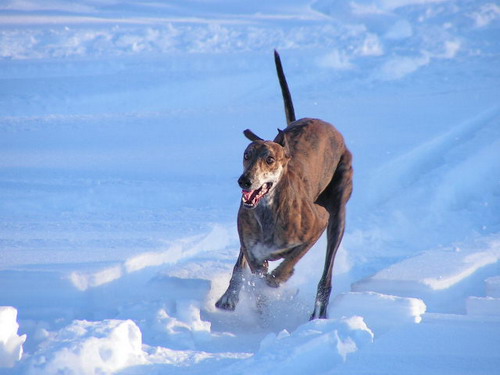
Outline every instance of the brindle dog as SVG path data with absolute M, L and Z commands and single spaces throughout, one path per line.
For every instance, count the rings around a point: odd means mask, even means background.
M 331 289 L 332 270 L 334 259 L 344 233 L 346 210 L 346 204 L 352 194 L 352 156 L 345 144 L 342 135 L 330 124 L 318 119 L 307 118 L 296 120 L 290 94 L 278 54 L 275 50 L 275 61 L 284 101 L 288 126 L 271 141 L 264 140 L 249 130 L 245 130 L 244 135 L 253 142 L 245 150 L 243 163 L 244 171 L 238 181 L 242 191 L 242 200 L 238 214 L 238 229 L 241 247 L 227 291 L 216 303 L 216 307 L 227 310 L 234 310 L 239 300 L 239 293 L 243 284 L 244 270 L 247 266 L 271 287 L 277 287 L 292 276 L 295 264 L 301 259 L 327 228 L 327 249 L 324 270 L 318 285 L 315 307 L 310 319 L 327 318 L 327 310 Z M 283 260 L 272 272 L 268 272 L 268 261 Z

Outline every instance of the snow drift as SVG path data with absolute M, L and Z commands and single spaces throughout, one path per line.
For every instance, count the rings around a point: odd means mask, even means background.
M 8 306 L 0 306 L 0 367 L 13 367 L 17 361 L 21 359 L 23 352 L 23 345 L 26 340 L 26 335 L 18 335 L 17 311 L 15 308 Z
M 127 367 L 146 363 L 145 354 L 142 350 L 142 341 L 140 329 L 131 321 L 104 320 L 99 322 L 75 321 L 68 326 L 58 331 L 54 337 L 50 337 L 31 359 L 27 374 L 58 374 L 62 373 L 73 374 L 85 374 L 112 373 Z

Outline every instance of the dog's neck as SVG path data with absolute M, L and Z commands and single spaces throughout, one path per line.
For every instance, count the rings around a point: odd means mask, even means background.
M 296 243 L 297 239 L 290 233 L 296 233 L 295 229 L 297 222 L 297 218 L 301 217 L 306 213 L 302 210 L 309 206 L 308 202 L 303 200 L 301 192 L 304 188 L 302 180 L 289 173 L 285 173 L 280 180 L 276 184 L 271 192 L 263 198 L 259 204 L 252 212 L 253 216 L 260 228 L 259 242 L 271 248 L 286 248 Z
M 259 221 L 264 220 L 270 224 L 274 225 L 278 219 L 279 216 L 288 215 L 290 214 L 287 209 L 291 204 L 294 201 L 301 195 L 297 193 L 303 188 L 304 188 L 301 180 L 297 178 L 293 178 L 292 173 L 286 170 L 285 170 L 280 179 L 273 187 L 271 191 L 265 196 L 257 207 L 255 213 L 259 217 Z M 262 222 L 261 225 L 265 223 Z

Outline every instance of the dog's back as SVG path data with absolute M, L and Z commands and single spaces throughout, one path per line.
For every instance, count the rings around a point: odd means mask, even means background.
M 291 123 L 284 131 L 289 151 L 291 157 L 289 163 L 288 171 L 302 180 L 305 185 L 306 193 L 315 201 L 318 197 L 326 188 L 332 179 L 342 154 L 347 150 L 342 136 L 338 130 L 332 125 L 324 121 L 318 119 L 304 118 Z

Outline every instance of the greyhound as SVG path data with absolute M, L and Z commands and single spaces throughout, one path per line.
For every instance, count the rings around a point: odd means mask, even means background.
M 332 266 L 345 229 L 346 204 L 352 194 L 352 153 L 347 149 L 342 135 L 330 124 L 319 119 L 305 118 L 296 120 L 292 100 L 279 55 L 274 51 L 275 62 L 284 102 L 287 126 L 284 130 L 279 130 L 273 141 L 264 140 L 248 129 L 243 133 L 251 142 L 244 152 L 243 159 L 244 172 L 237 181 L 243 192 L 237 220 L 240 243 L 240 252 L 232 273 L 228 289 L 216 303 L 216 307 L 225 310 L 234 310 L 239 300 L 239 294 L 244 282 L 244 271 L 248 267 L 271 287 L 278 287 L 292 276 L 296 264 L 316 242 L 326 228 L 327 232 L 327 250 L 323 273 L 318 285 L 314 310 L 310 319 L 327 318 L 327 309 L 332 287 Z M 268 272 L 268 262 L 283 259 L 273 271 Z

